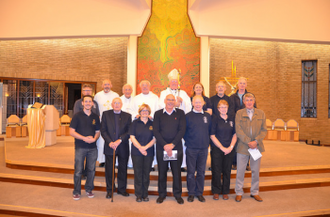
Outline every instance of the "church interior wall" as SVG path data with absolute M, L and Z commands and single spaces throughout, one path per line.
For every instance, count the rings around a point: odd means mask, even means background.
M 210 38 L 210 95 L 215 95 L 215 85 L 222 77 L 231 77 L 232 66 L 231 62 L 233 61 L 237 68 L 236 77 L 248 77 L 248 83 L 247 90 L 255 94 L 258 108 L 264 110 L 268 119 L 274 121 L 278 118 L 282 118 L 285 122 L 291 119 L 298 121 L 300 129 L 300 140 L 312 140 L 316 141 L 320 140 L 324 144 L 330 144 L 330 135 L 326 132 L 330 127 L 330 119 L 328 118 L 329 88 L 329 81 L 330 45 L 299 43 L 294 43 L 267 41 L 226 39 Z M 305 60 L 317 60 L 317 118 L 301 118 L 301 75 L 302 73 L 301 62 Z M 227 84 L 227 94 L 230 94 L 230 88 Z
M 0 41 L 0 77 L 39 79 L 44 79 L 70 81 L 82 81 L 97 82 L 97 88 L 96 92 L 102 90 L 102 79 L 110 78 L 112 82 L 114 91 L 121 95 L 123 83 L 125 85 L 127 78 L 127 49 L 128 37 L 109 37 L 101 38 L 82 38 L 60 39 L 30 40 L 4 40 Z

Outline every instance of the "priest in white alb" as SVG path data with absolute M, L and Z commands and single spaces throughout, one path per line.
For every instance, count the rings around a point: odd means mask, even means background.
M 122 87 L 122 91 L 123 95 L 119 98 L 121 98 L 123 104 L 122 109 L 122 111 L 124 111 L 128 113 L 131 113 L 130 108 L 130 104 L 132 100 L 132 98 L 133 98 L 131 94 L 132 94 L 133 90 L 131 85 L 130 84 L 126 84 Z
M 133 97 L 132 96 L 133 89 L 131 85 L 130 84 L 126 84 L 122 87 L 122 91 L 123 95 L 120 97 L 122 101 L 123 105 L 121 110 L 127 112 L 127 113 L 131 113 L 130 104 L 132 100 Z M 129 155 L 128 164 L 126 165 L 130 168 L 134 167 L 133 166 L 131 155 Z M 129 151 L 131 154 L 131 146 L 132 144 L 130 138 L 129 140 Z M 118 166 L 118 158 L 116 158 L 116 164 L 114 165 Z
M 112 109 L 111 103 L 114 98 L 119 97 L 119 96 L 116 92 L 112 91 L 111 92 L 112 85 L 110 79 L 106 79 L 102 82 L 102 86 L 103 90 L 95 94 L 94 99 L 98 104 L 99 105 L 100 115 L 100 119 L 102 119 L 102 116 L 103 112 Z M 104 140 L 101 135 L 97 141 L 98 156 L 97 160 L 99 163 L 99 167 L 104 167 L 105 165 L 104 145 Z
M 132 118 L 133 120 L 139 117 L 139 112 L 138 114 L 139 107 L 143 104 L 148 104 L 151 109 L 150 118 L 153 119 L 154 113 L 159 109 L 159 105 L 158 104 L 159 100 L 158 96 L 151 91 L 150 90 L 151 83 L 147 80 L 142 80 L 139 85 L 140 89 L 141 89 L 141 93 L 137 95 L 132 99 L 130 107 L 131 111 Z

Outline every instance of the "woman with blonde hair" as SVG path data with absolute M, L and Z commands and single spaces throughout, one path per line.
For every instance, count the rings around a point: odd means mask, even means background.
M 136 199 L 137 202 L 145 201 L 145 202 L 149 201 L 148 194 L 148 189 L 150 181 L 149 177 L 154 157 L 154 150 L 155 138 L 153 134 L 153 122 L 149 118 L 151 111 L 150 107 L 146 104 L 142 104 L 139 108 L 138 112 L 140 116 L 132 122 L 129 132 L 131 141 L 133 145 L 131 149 L 131 155 L 133 163 L 134 175 L 134 184 Z

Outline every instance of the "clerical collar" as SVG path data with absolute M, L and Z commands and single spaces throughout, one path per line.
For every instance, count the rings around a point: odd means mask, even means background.
M 176 112 L 176 109 L 174 107 L 173 110 L 172 109 L 171 113 L 167 112 L 166 108 L 164 108 L 163 111 L 164 114 L 165 112 L 169 115 L 170 115 L 174 112 Z
M 114 110 L 114 114 L 120 114 L 121 113 L 121 109 L 119 112 L 116 112 L 114 109 L 113 112 Z
M 194 108 L 193 111 L 195 113 L 199 113 L 204 114 L 204 111 L 203 110 L 199 112 L 200 111 L 196 111 Z

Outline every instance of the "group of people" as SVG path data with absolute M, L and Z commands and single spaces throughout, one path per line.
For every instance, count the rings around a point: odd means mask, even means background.
M 237 203 L 242 201 L 244 177 L 249 160 L 252 172 L 251 197 L 260 202 L 263 200 L 259 195 L 259 182 L 260 158 L 255 159 L 250 155 L 251 150 L 264 151 L 263 140 L 267 132 L 264 112 L 256 108 L 255 95 L 246 91 L 247 81 L 244 77 L 239 79 L 237 92 L 229 97 L 225 95 L 226 85 L 221 81 L 216 84 L 216 94 L 210 98 L 206 97 L 202 83 L 196 83 L 193 88 L 192 98 L 179 87 L 179 72 L 174 68 L 169 74 L 169 87 L 162 91 L 159 97 L 150 90 L 151 83 L 145 79 L 139 83 L 141 93 L 132 98 L 132 88 L 130 84 L 123 85 L 123 93 L 121 97 L 111 90 L 112 85 L 109 79 L 104 80 L 102 86 L 103 90 L 92 97 L 92 86 L 84 85 L 82 89 L 82 99 L 75 102 L 74 113 L 70 126 L 70 135 L 75 138 L 75 166 L 73 200 L 79 200 L 81 196 L 81 178 L 86 176 L 85 191 L 89 198 L 95 197 L 93 193 L 96 161 L 98 161 L 100 166 L 105 168 L 106 187 L 107 191 L 106 198 L 113 197 L 115 159 L 118 168 L 117 181 L 117 193 L 129 197 L 127 190 L 127 167 L 132 166 L 134 170 L 134 190 L 137 202 L 149 201 L 148 194 L 150 172 L 156 164 L 158 168 L 158 190 L 159 196 L 155 202 L 161 203 L 166 199 L 167 191 L 167 173 L 170 166 L 173 178 L 173 194 L 178 204 L 183 204 L 181 171 L 186 168 L 187 174 L 188 202 L 193 202 L 195 197 L 201 202 L 206 202 L 203 196 L 206 165 L 209 146 L 211 147 L 211 161 L 212 179 L 211 186 L 214 200 L 219 200 L 221 193 L 224 200 L 229 200 L 230 179 L 233 162 L 237 170 L 235 191 Z

